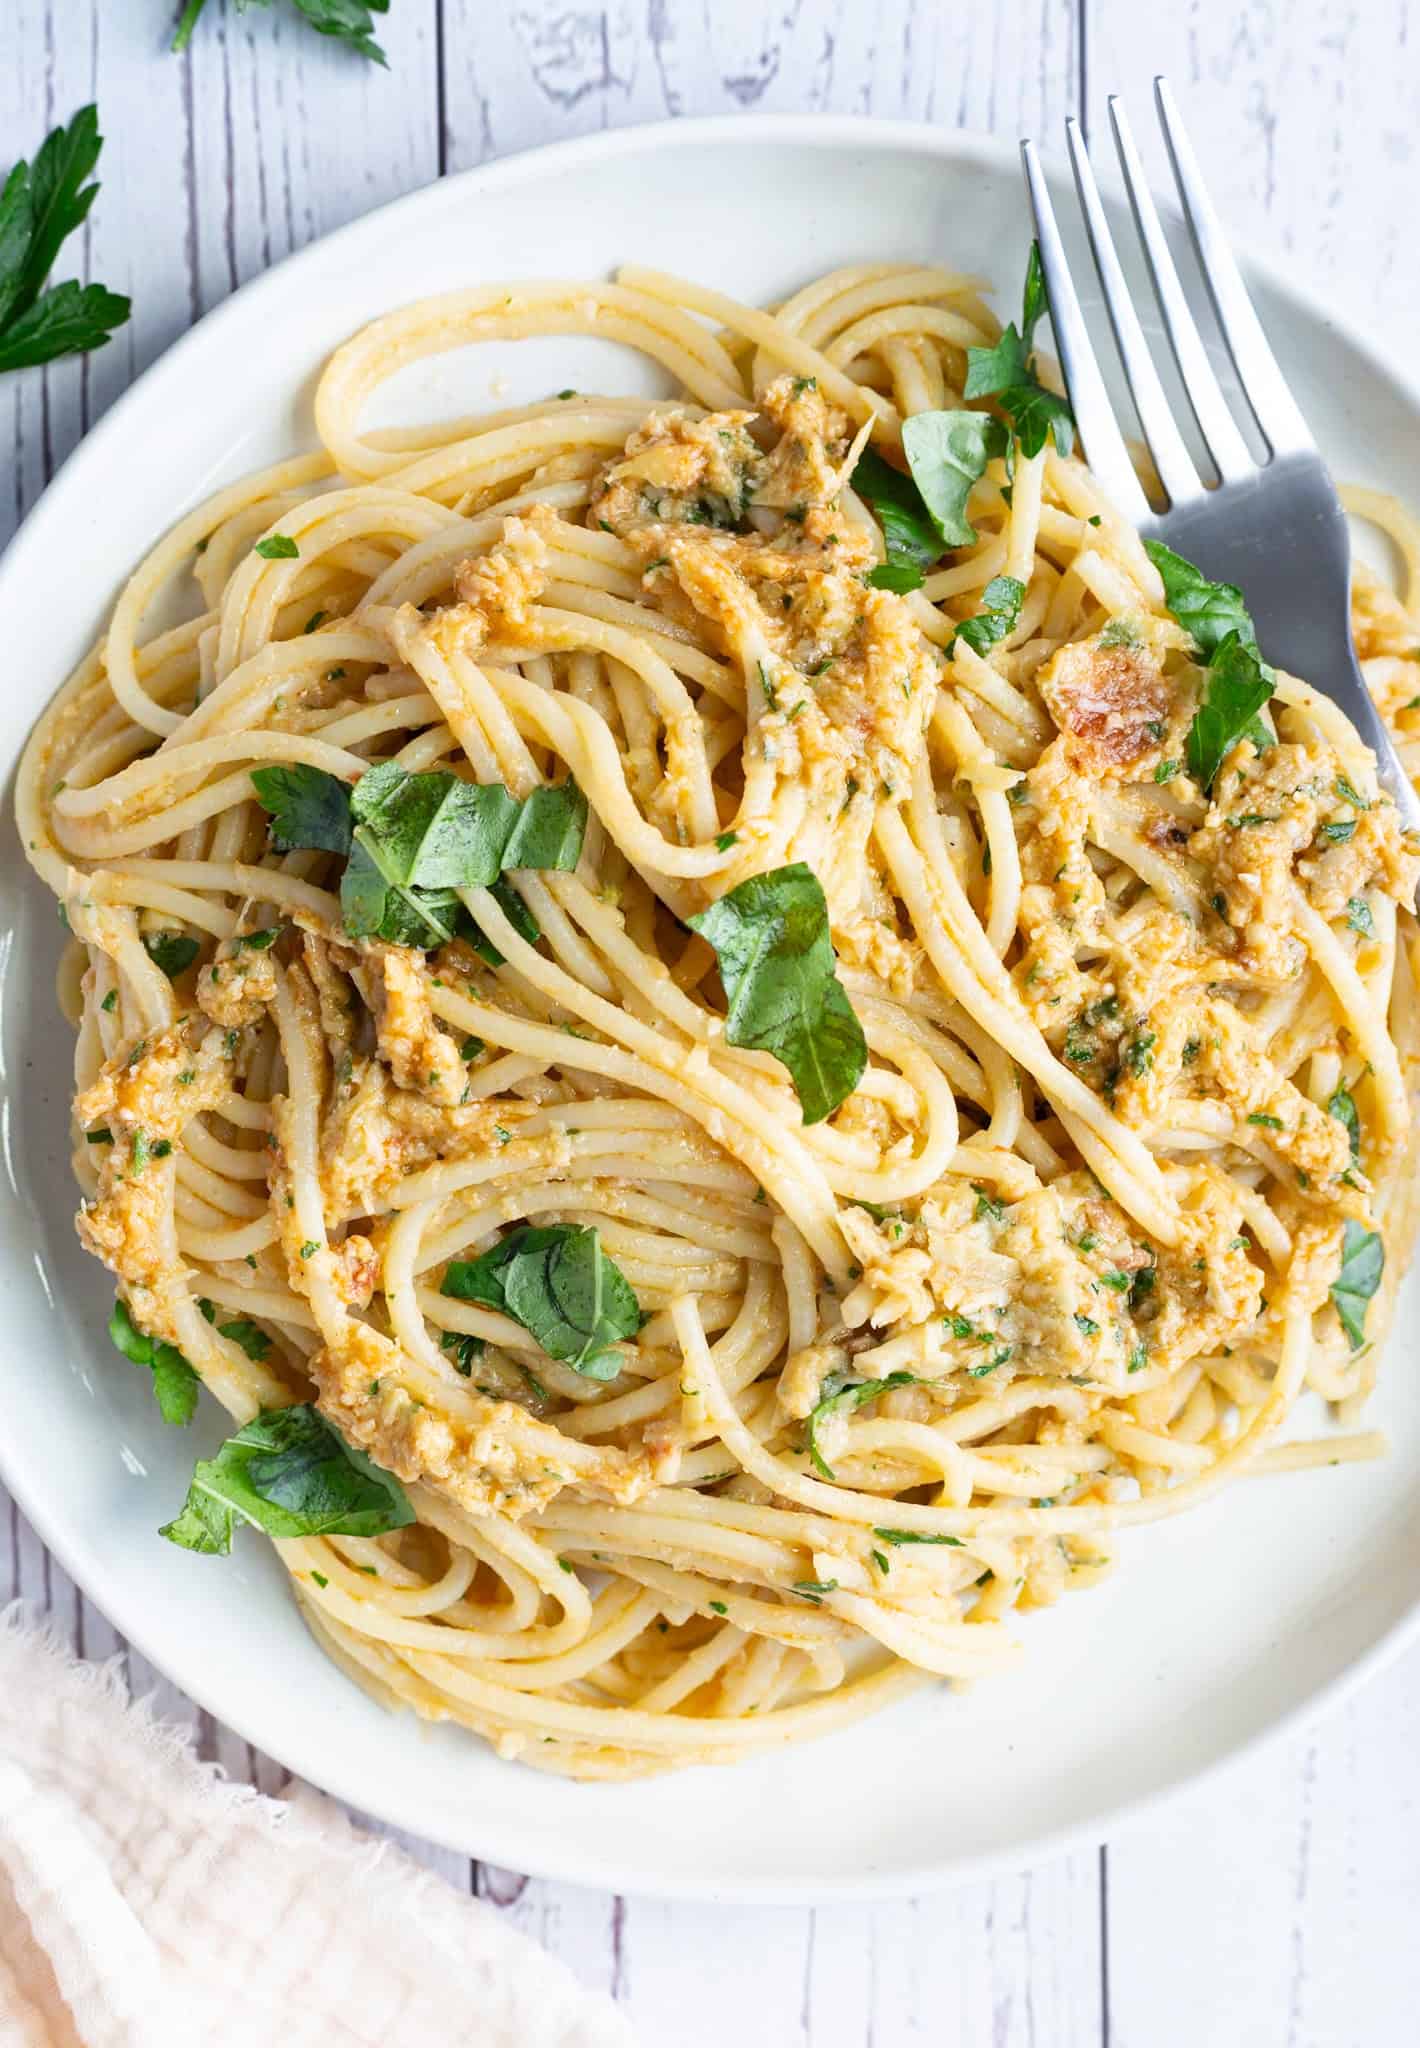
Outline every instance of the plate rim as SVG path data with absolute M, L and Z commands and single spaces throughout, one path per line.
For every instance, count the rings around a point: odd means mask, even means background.
M 822 152 L 902 152 L 980 166 L 991 175 L 1018 176 L 1018 145 L 999 137 L 917 121 L 857 115 L 755 112 L 663 119 L 536 145 L 439 178 L 377 206 L 291 252 L 212 306 L 149 364 L 70 450 L 0 555 L 0 607 L 22 575 L 30 553 L 47 547 L 50 530 L 131 412 L 145 402 L 148 384 L 201 347 L 265 294 L 282 288 L 289 274 L 341 244 L 453 190 L 482 194 L 585 162 L 713 144 L 786 144 Z M 729 1884 L 622 1864 L 599 1850 L 594 1872 L 583 1855 L 529 1857 L 495 1816 L 479 1848 L 420 1813 L 414 1833 L 442 1848 L 543 1879 L 631 1896 L 785 1906 L 880 1901 L 933 1893 L 1019 1871 L 1115 1836 L 1185 1789 L 1199 1790 L 1331 1713 L 1385 1667 L 1420 1633 L 1419 1585 L 1406 1611 L 1339 1670 L 1278 1715 L 1197 1767 L 1182 1764 L 1149 1789 L 1083 1818 L 1025 1836 L 1014 1846 L 842 1877 L 748 1878 Z M 145 1613 L 129 1617 L 122 1592 L 112 1600 L 89 1589 L 105 1583 L 102 1557 L 77 1559 L 59 1515 L 10 1463 L 5 1437 L 0 1434 L 0 1475 L 30 1524 L 79 1590 L 154 1669 L 169 1678 L 167 1657 L 151 1654 Z M 1383 351 L 1344 309 L 1323 301 L 1309 277 L 1299 282 L 1244 240 L 1232 244 L 1244 271 L 1328 329 L 1420 417 L 1420 379 Z M 338 1755 L 290 1763 L 283 1743 L 207 1696 L 200 1673 L 169 1681 L 217 1720 L 299 1778 L 394 1828 L 406 1828 L 409 1815 L 381 1799 L 379 1783 L 351 1783 Z M 1047 176 L 1069 174 L 1058 151 L 1042 151 Z M 1120 197 L 1119 181 L 1105 177 L 1106 197 Z M 1179 211 L 1165 199 L 1159 203 L 1167 218 Z

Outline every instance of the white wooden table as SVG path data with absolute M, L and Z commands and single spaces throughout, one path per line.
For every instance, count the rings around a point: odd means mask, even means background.
M 749 109 L 853 111 L 1057 140 L 1067 112 L 1100 118 L 1107 91 L 1127 90 L 1140 105 L 1155 69 L 1174 77 L 1230 225 L 1361 311 L 1395 348 L 1413 347 L 1420 297 L 1414 250 L 1420 195 L 1420 0 L 391 0 L 387 74 L 311 34 L 284 3 L 239 14 L 211 0 L 185 59 L 167 55 L 171 0 L 0 0 L 0 172 L 87 99 L 97 99 L 105 133 L 102 198 L 83 238 L 86 273 L 133 295 L 133 322 L 97 357 L 0 380 L 0 544 L 84 431 L 133 377 L 201 313 L 292 248 L 441 173 L 553 138 L 662 117 Z M 724 2048 L 723 2005 L 696 1993 L 735 1969 L 735 2048 L 980 2048 L 1367 2048 L 1416 2038 L 1420 1991 L 1420 1650 L 1297 1745 L 1272 1750 L 1098 1849 L 952 1895 L 873 1908 L 756 1912 L 624 1899 L 531 1880 L 411 1842 L 421 1860 L 490 1899 L 631 2011 L 647 2048 Z M 124 1650 L 0 1493 L 0 1588 L 52 1614 L 87 1656 Z M 285 1777 L 129 1655 L 130 1676 L 236 1775 L 275 1791 Z

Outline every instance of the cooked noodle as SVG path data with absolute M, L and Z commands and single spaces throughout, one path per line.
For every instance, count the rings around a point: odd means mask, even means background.
M 42 718 L 20 774 L 20 829 L 72 928 L 60 993 L 78 1033 L 75 1158 L 84 1242 L 114 1270 L 135 1325 L 178 1350 L 234 1419 L 306 1400 L 407 1487 L 417 1520 L 385 1534 L 294 1537 L 276 1545 L 315 1636 L 376 1697 L 460 1722 L 532 1765 L 592 1778 L 724 1760 L 835 1728 L 936 1677 L 969 1682 L 1014 1653 L 1012 1614 L 1100 1576 L 1117 1528 L 1184 1510 L 1239 1473 L 1373 1454 L 1371 1435 L 1275 1446 L 1305 1388 L 1350 1426 L 1375 1378 L 1378 1342 L 1408 1246 L 1416 1046 L 1415 862 L 1354 729 L 1301 679 L 1278 678 L 1274 746 L 1235 745 L 1209 798 L 1178 768 L 1201 674 L 1148 555 L 1078 461 L 1055 450 L 991 462 L 969 499 L 977 536 L 903 595 L 866 583 L 884 541 L 850 481 L 862 438 L 896 461 L 904 418 L 961 403 L 966 349 L 1000 333 L 970 278 L 879 264 L 837 271 L 766 313 L 661 274 L 472 290 L 391 314 L 337 351 L 316 394 L 321 448 L 230 488 L 182 521 L 133 576 L 105 636 Z M 576 871 L 526 868 L 462 901 L 501 966 L 463 937 L 427 950 L 346 935 L 334 853 L 274 851 L 250 771 L 286 764 L 353 782 L 377 758 L 528 792 L 574 778 L 589 808 Z M 729 1042 L 715 950 L 686 922 L 748 878 L 803 862 L 823 884 L 840 981 L 867 1038 L 868 1068 L 840 1108 L 811 1124 L 778 1057 Z M 414 431 L 367 431 L 370 398 L 403 365 L 467 342 L 552 334 L 609 337 L 661 365 L 684 395 L 674 402 L 574 394 Z M 548 1355 L 519 1320 L 440 1284 L 522 1223 L 592 1225 L 646 1318 L 605 1380 Z M 1412 768 L 1420 768 L 1414 523 L 1369 493 L 1354 508 L 1389 525 L 1405 567 L 1400 596 L 1362 574 L 1355 626 L 1367 676 Z M 1354 1349 L 1330 1301 L 1347 1219 L 1384 1237 L 1385 1276 Z M 1027 586 L 1015 624 L 984 649 L 953 635 L 1001 575 Z M 196 589 L 196 613 L 152 633 L 154 603 Z M 151 955 L 162 933 L 198 942 L 170 975 Z

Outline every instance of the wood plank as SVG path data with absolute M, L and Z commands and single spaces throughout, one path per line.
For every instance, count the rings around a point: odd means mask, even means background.
M 1015 135 L 1032 126 L 1057 125 L 1074 100 L 1079 60 L 1073 0 L 1000 0 L 996 6 L 946 9 L 933 0 L 804 0 L 787 8 L 778 0 L 722 0 L 715 6 L 656 5 L 643 14 L 627 5 L 566 6 L 565 0 L 522 0 L 518 6 L 491 10 L 484 0 L 444 0 L 448 166 L 453 170 L 538 143 L 668 116 L 785 111 L 856 113 L 919 119 Z
M 1400 2018 L 1420 2007 L 1420 1950 L 1413 1936 L 1420 1910 L 1420 1756 L 1413 1737 L 1420 1706 L 1420 1651 L 1413 1651 L 1340 1713 L 1321 1722 L 1310 1736 L 1233 1769 L 1206 1790 L 1169 1802 L 1150 1823 L 1117 1839 L 1110 1850 L 1110 2015 L 1113 2040 L 1127 2048 L 1194 2048 L 1194 2044 L 1286 2043 L 1286 2048 L 1363 2048 L 1394 2035 Z
M 1210 0 L 1208 7 L 1140 7 L 1137 0 L 1091 0 L 1089 109 L 1095 134 L 1106 137 L 1105 95 L 1116 90 L 1126 96 L 1158 190 L 1168 189 L 1166 157 L 1153 131 L 1150 82 L 1160 70 L 1170 77 L 1203 159 L 1216 201 L 1230 230 L 1322 291 L 1364 324 L 1376 322 L 1399 339 L 1420 315 L 1420 269 L 1413 260 L 1413 230 L 1420 199 L 1420 153 L 1416 144 L 1416 52 L 1420 15 L 1416 0 L 1367 0 L 1365 7 L 1338 8 L 1329 0 L 1294 0 L 1268 6 L 1257 0 Z
M 210 0 L 185 57 L 168 52 L 165 8 L 108 8 L 76 0 L 10 0 L 0 70 L 0 135 L 15 153 L 31 154 L 49 129 L 94 99 L 105 136 L 99 200 L 82 233 L 64 248 L 56 275 L 98 279 L 133 299 L 132 319 L 103 351 L 0 381 L 0 448 L 13 455 L 0 498 L 1 546 L 57 465 L 118 394 L 204 312 L 248 278 L 316 236 L 438 175 L 436 31 L 430 8 L 396 8 L 382 33 L 391 60 L 388 73 L 308 29 L 286 8 L 238 13 L 222 0 Z

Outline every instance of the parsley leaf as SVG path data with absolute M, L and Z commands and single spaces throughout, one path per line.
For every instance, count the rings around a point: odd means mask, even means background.
M 108 1333 L 115 1347 L 133 1363 L 149 1368 L 152 1374 L 154 1395 L 164 1423 L 181 1426 L 190 1422 L 195 1411 L 200 1379 L 186 1357 L 172 1344 L 149 1336 L 134 1324 L 125 1301 L 120 1296 L 116 1301 L 108 1323 Z
M 819 1443 L 818 1433 L 823 1420 L 832 1415 L 852 1412 L 895 1388 L 918 1383 L 917 1376 L 905 1371 L 896 1371 L 880 1379 L 861 1381 L 848 1380 L 843 1375 L 829 1374 L 821 1384 L 820 1397 L 807 1419 L 806 1442 L 810 1457 L 817 1470 L 828 1480 L 834 1480 L 836 1475 L 824 1456 Z
M 389 0 L 293 0 L 297 10 L 318 33 L 345 41 L 355 51 L 386 67 L 386 55 L 375 40 L 373 15 L 388 13 Z M 171 48 L 177 54 L 186 49 L 206 0 L 187 0 L 180 18 Z M 270 0 L 239 0 L 239 4 L 270 4 Z
M 944 547 L 953 548 L 973 543 L 978 535 L 965 514 L 971 491 L 992 459 L 1007 455 L 1010 442 L 1002 423 L 983 411 L 926 411 L 912 416 L 902 425 L 903 449 L 924 508 Z
M 854 491 L 870 506 L 882 529 L 887 560 L 869 573 L 868 580 L 873 586 L 901 592 L 921 587 L 924 569 L 942 556 L 942 540 L 912 477 L 893 467 L 871 447 L 861 454 L 851 479 Z
M 825 898 L 818 880 L 806 864 L 794 863 L 747 879 L 701 913 L 686 921 L 715 948 L 728 1005 L 725 1033 L 729 1045 L 768 1051 L 789 1070 L 807 1126 L 825 1119 L 856 1087 L 867 1065 L 867 1048 L 861 1025 L 837 977 Z
M 1374 924 L 1373 915 L 1368 902 L 1364 898 L 1354 897 L 1347 902 L 1347 924 L 1350 929 L 1362 936 L 1370 937 L 1374 935 Z
M 997 343 L 988 348 L 970 348 L 967 352 L 967 374 L 963 394 L 967 398 L 993 395 L 1009 418 L 1024 453 L 1031 458 L 1041 451 L 1052 434 L 1059 453 L 1068 456 L 1074 444 L 1074 420 L 1068 402 L 1042 385 L 1034 371 L 1034 331 L 1040 317 L 1049 311 L 1037 243 L 1031 243 L 1024 288 L 1021 327 L 1008 325 Z
M 1145 540 L 1145 550 L 1163 580 L 1166 607 L 1177 622 L 1189 632 L 1199 655 L 1208 662 L 1230 633 L 1236 632 L 1245 645 L 1256 648 L 1255 628 L 1238 587 L 1208 580 L 1197 567 L 1159 541 Z
M 1259 712 L 1274 693 L 1273 671 L 1259 659 L 1255 645 L 1246 642 L 1235 628 L 1218 643 L 1205 670 L 1203 693 L 1186 739 L 1189 772 L 1204 790 L 1210 789 L 1221 762 L 1234 744 L 1255 728 Z
M 190 966 L 197 956 L 200 949 L 198 941 L 189 935 L 166 930 L 143 934 L 143 945 L 156 966 L 170 979 L 175 979 Z
M 300 848 L 348 854 L 351 846 L 350 786 L 337 777 L 307 765 L 281 766 L 252 769 L 251 778 L 258 800 L 272 817 L 272 840 L 278 852 Z
M 1237 586 L 1209 581 L 1194 565 L 1158 541 L 1144 541 L 1146 551 L 1162 577 L 1167 609 L 1192 637 L 1196 652 L 1206 668 L 1203 693 L 1187 739 L 1188 770 L 1206 791 L 1230 747 L 1246 734 L 1265 746 L 1273 739 L 1259 715 L 1275 689 L 1275 674 L 1259 655 L 1254 625 Z
M 927 1534 L 914 1531 L 875 1526 L 872 1533 L 891 1546 L 896 1547 L 913 1544 L 939 1545 L 962 1548 L 962 1540 L 954 1536 Z
M 17 161 L 0 191 L 0 371 L 30 366 L 101 347 L 130 316 L 130 300 L 97 284 L 83 286 L 71 280 L 44 290 L 46 279 L 66 238 L 83 223 L 99 190 L 98 183 L 86 183 L 103 147 L 93 104 L 81 108 L 69 126 L 53 129 L 31 162 Z
M 1384 1268 L 1384 1248 L 1381 1236 L 1349 1217 L 1344 1224 L 1341 1264 L 1328 1292 L 1354 1352 L 1364 1344 L 1364 1325 L 1367 1305 L 1379 1288 Z
M 1338 1085 L 1328 1100 L 1326 1105 L 1329 1115 L 1343 1125 L 1348 1133 L 1353 1161 L 1360 1159 L 1361 1131 L 1359 1115 L 1354 1099 L 1349 1090 L 1343 1083 Z
M 255 543 L 254 552 L 263 559 L 274 560 L 295 559 L 299 557 L 299 546 L 295 540 L 285 534 L 278 533 L 269 535 Z
M 636 1335 L 641 1325 L 640 1307 L 630 1283 L 603 1249 L 595 1228 L 562 1224 L 542 1227 L 521 1226 L 475 1260 L 450 1262 L 440 1291 L 447 1297 L 480 1303 L 505 1313 L 525 1328 L 550 1356 L 595 1380 L 613 1379 L 622 1367 L 621 1354 L 611 1347 Z
M 228 1554 L 237 1522 L 248 1523 L 279 1539 L 332 1533 L 373 1536 L 408 1525 L 416 1518 L 399 1481 L 352 1447 L 313 1405 L 300 1405 L 262 1412 L 222 1444 L 215 1458 L 197 1462 L 184 1509 L 159 1532 L 180 1547 L 209 1554 Z
M 983 591 L 981 608 L 978 613 L 958 626 L 955 638 L 963 640 L 979 654 L 984 655 L 988 649 L 1014 630 L 1018 622 L 1026 587 L 1019 579 L 1006 575 L 991 578 Z

